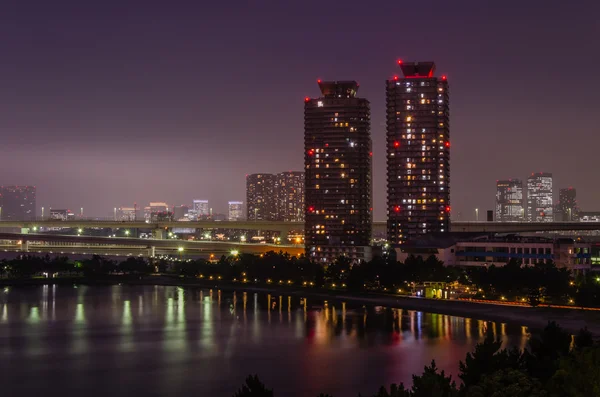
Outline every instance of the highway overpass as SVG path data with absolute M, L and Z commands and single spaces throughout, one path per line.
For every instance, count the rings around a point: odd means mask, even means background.
M 33 221 L 0 221 L 0 228 L 20 228 L 30 232 L 35 231 L 39 228 L 83 228 L 142 229 L 153 230 L 156 238 L 161 239 L 165 237 L 164 231 L 175 228 L 216 229 L 245 230 L 268 231 L 277 232 L 283 237 L 294 231 L 303 232 L 304 228 L 304 222 L 241 221 L 191 221 L 185 222 L 167 221 L 149 222 L 82 219 L 65 221 L 44 219 Z M 455 221 L 450 224 L 451 232 L 513 233 L 536 232 L 567 231 L 600 230 L 600 223 L 588 222 L 509 222 L 505 223 L 495 222 L 459 222 Z M 385 235 L 386 221 L 374 221 L 373 226 L 374 235 Z
M 98 220 L 90 219 L 60 220 L 43 219 L 45 220 L 27 221 L 0 221 L 0 229 L 5 228 L 15 228 L 28 229 L 28 231 L 36 231 L 40 228 L 100 228 L 123 229 L 145 229 L 155 231 L 157 238 L 164 238 L 164 231 L 175 228 L 216 229 L 247 230 L 268 231 L 279 232 L 281 236 L 286 236 L 294 231 L 304 232 L 304 222 L 282 222 L 260 221 L 188 221 L 184 222 L 170 221 L 159 221 L 155 222 L 135 221 Z
M 61 235 L 38 234 L 0 233 L 0 240 L 5 247 L 17 248 L 24 252 L 51 252 L 56 253 L 63 252 L 67 254 L 73 252 L 79 253 L 83 252 L 101 254 L 116 251 L 122 252 L 126 251 L 139 253 L 145 256 L 154 256 L 158 254 L 209 256 L 213 254 L 218 257 L 223 254 L 229 254 L 233 252 L 259 254 L 265 253 L 270 251 L 283 252 L 293 255 L 298 255 L 304 253 L 304 246 L 298 245 L 253 244 L 212 241 L 193 241 L 169 239 L 164 240 L 148 239 Z
M 476 232 L 489 233 L 520 233 L 543 232 L 566 231 L 595 231 L 600 230 L 600 223 L 590 222 L 451 222 L 450 229 L 453 232 L 467 232 L 472 233 Z

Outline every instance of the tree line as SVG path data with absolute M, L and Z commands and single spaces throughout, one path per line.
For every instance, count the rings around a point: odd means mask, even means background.
M 358 397 L 526 397 L 563 397 L 596 396 L 600 395 L 600 345 L 594 342 L 592 334 L 583 328 L 575 338 L 552 321 L 540 334 L 531 337 L 526 348 L 522 351 L 517 348 L 501 349 L 501 342 L 489 336 L 459 363 L 458 383 L 453 378 L 437 368 L 435 361 L 425 367 L 423 373 L 412 377 L 412 386 L 408 387 L 403 384 L 393 384 L 388 387 L 382 386 L 376 394 Z M 232 397 L 275 397 L 274 391 L 266 387 L 256 375 L 247 378 L 245 383 Z M 328 394 L 321 394 L 316 397 L 334 397 Z
M 304 256 L 293 256 L 286 253 L 272 251 L 261 255 L 246 254 L 234 255 L 224 255 L 215 261 L 204 259 L 185 260 L 131 257 L 119 262 L 98 255 L 81 261 L 73 261 L 66 257 L 22 255 L 14 259 L 0 261 L 0 277 L 32 277 L 43 273 L 57 275 L 79 275 L 90 277 L 119 274 L 143 276 L 152 273 L 170 274 L 186 278 L 200 278 L 220 280 L 224 282 L 238 282 L 312 286 L 316 288 L 341 288 L 355 293 L 368 292 L 410 292 L 417 284 L 429 281 L 452 283 L 456 282 L 472 288 L 474 298 L 526 301 L 534 305 L 541 303 L 566 304 L 581 306 L 600 306 L 600 278 L 592 273 L 574 275 L 567 269 L 558 267 L 553 263 L 540 263 L 524 267 L 513 259 L 504 266 L 475 267 L 466 269 L 445 265 L 434 256 L 424 259 L 420 257 L 410 257 L 401 263 L 388 256 L 379 256 L 367 262 L 357 264 L 347 257 L 341 257 L 330 264 L 324 265 L 311 261 Z

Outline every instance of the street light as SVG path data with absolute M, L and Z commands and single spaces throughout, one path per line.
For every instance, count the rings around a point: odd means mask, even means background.
M 479 212 L 478 208 L 475 209 L 476 217 L 476 221 L 479 221 Z
M 237 250 L 232 250 L 231 253 L 231 255 L 237 257 L 239 255 L 239 251 Z
M 245 241 L 246 243 L 246 237 L 247 236 L 243 235 L 240 237 L 240 241 L 244 243 Z
M 125 230 L 125 235 L 128 236 L 130 235 L 130 231 L 129 230 Z

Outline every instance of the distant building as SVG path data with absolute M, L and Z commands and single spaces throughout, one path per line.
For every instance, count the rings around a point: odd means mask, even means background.
M 165 213 L 169 212 L 169 207 L 167 203 L 163 202 L 151 202 L 150 201 L 149 206 L 145 207 L 144 212 L 144 218 L 147 220 L 155 219 L 158 217 L 154 215 L 160 213 Z M 164 218 L 164 214 L 160 216 Z
M 35 220 L 36 216 L 36 186 L 2 186 L 0 189 L 0 220 L 11 220 L 20 221 Z
M 232 221 L 236 221 L 244 219 L 243 218 L 243 202 L 239 201 L 229 201 L 228 206 L 229 204 L 228 215 L 228 220 Z
M 527 222 L 553 222 L 553 179 L 551 173 L 534 173 L 527 179 Z
M 50 219 L 53 220 L 57 220 L 66 221 L 70 220 L 75 219 L 75 214 L 71 211 L 67 209 L 50 209 Z
M 600 222 L 600 211 L 588 211 L 584 212 L 582 211 L 578 213 L 578 220 L 581 222 Z
M 209 204 L 208 200 L 193 200 L 193 204 L 192 209 L 197 218 L 205 218 L 209 217 L 210 213 L 209 208 Z
M 591 268 L 591 243 L 565 238 L 552 239 L 548 238 L 513 235 L 495 235 L 468 237 L 455 236 L 439 237 L 432 236 L 415 241 L 410 242 L 395 249 L 397 261 L 404 262 L 409 256 L 420 257 L 425 260 L 430 256 L 434 256 L 448 266 L 470 267 L 475 266 L 503 266 L 511 260 L 516 260 L 523 265 L 532 265 L 542 262 L 553 262 L 559 267 L 564 267 L 574 271 L 585 271 Z
M 136 208 L 134 207 L 121 207 L 117 209 L 117 220 L 120 221 L 132 221 L 136 220 Z
M 228 220 L 228 216 L 226 214 L 218 213 L 213 213 L 215 214 L 211 214 L 211 216 L 212 220 L 217 221 L 224 221 Z
M 559 200 L 556 207 L 555 221 L 578 221 L 578 209 L 576 197 L 576 189 L 570 187 L 568 188 L 561 188 L 559 191 Z
M 303 172 L 284 172 L 276 175 L 276 185 L 275 183 L 276 197 L 277 220 L 289 222 L 304 222 L 304 201 L 305 191 L 304 193 L 305 176 Z
M 190 207 L 186 205 L 179 205 L 181 206 L 177 206 L 173 207 L 173 219 L 176 221 L 185 220 L 189 220 L 188 217 L 188 212 L 190 209 Z
M 510 179 L 508 180 L 501 180 L 497 181 L 496 194 L 496 207 L 495 214 L 497 222 L 523 222 L 525 218 L 523 195 L 523 185 L 521 180 L 517 179 Z
M 450 150 L 449 101 L 449 85 L 445 76 L 435 77 L 435 62 L 417 62 L 405 63 L 398 61 L 404 77 L 394 77 L 386 82 L 387 124 L 387 240 L 392 244 L 403 244 L 407 241 L 420 238 L 431 233 L 448 233 L 450 229 Z
M 371 169 L 370 105 L 367 99 L 357 97 L 358 83 L 354 81 L 318 81 L 322 96 L 318 98 L 305 98 L 304 110 L 305 176 L 305 242 L 308 257 L 321 262 L 330 262 L 342 255 L 357 260 L 369 260 L 371 256 L 372 216 L 371 196 L 372 192 Z
M 261 174 L 251 174 L 246 176 L 246 205 L 247 211 L 246 220 L 252 220 L 273 221 L 277 220 L 277 200 L 275 188 L 276 180 L 276 176 L 272 174 L 259 173 Z

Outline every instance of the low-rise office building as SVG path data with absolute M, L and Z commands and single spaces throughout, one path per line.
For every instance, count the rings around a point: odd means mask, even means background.
M 486 235 L 474 237 L 446 237 L 438 239 L 432 239 L 408 246 L 396 248 L 397 261 L 402 262 L 411 256 L 420 256 L 424 259 L 432 255 L 449 266 L 504 266 L 512 259 L 517 260 L 524 266 L 544 262 L 553 262 L 559 267 L 565 267 L 575 271 L 582 271 L 589 270 L 591 266 L 591 250 L 592 244 L 588 242 L 566 238 L 553 239 L 541 237 L 532 237 L 516 235 Z

